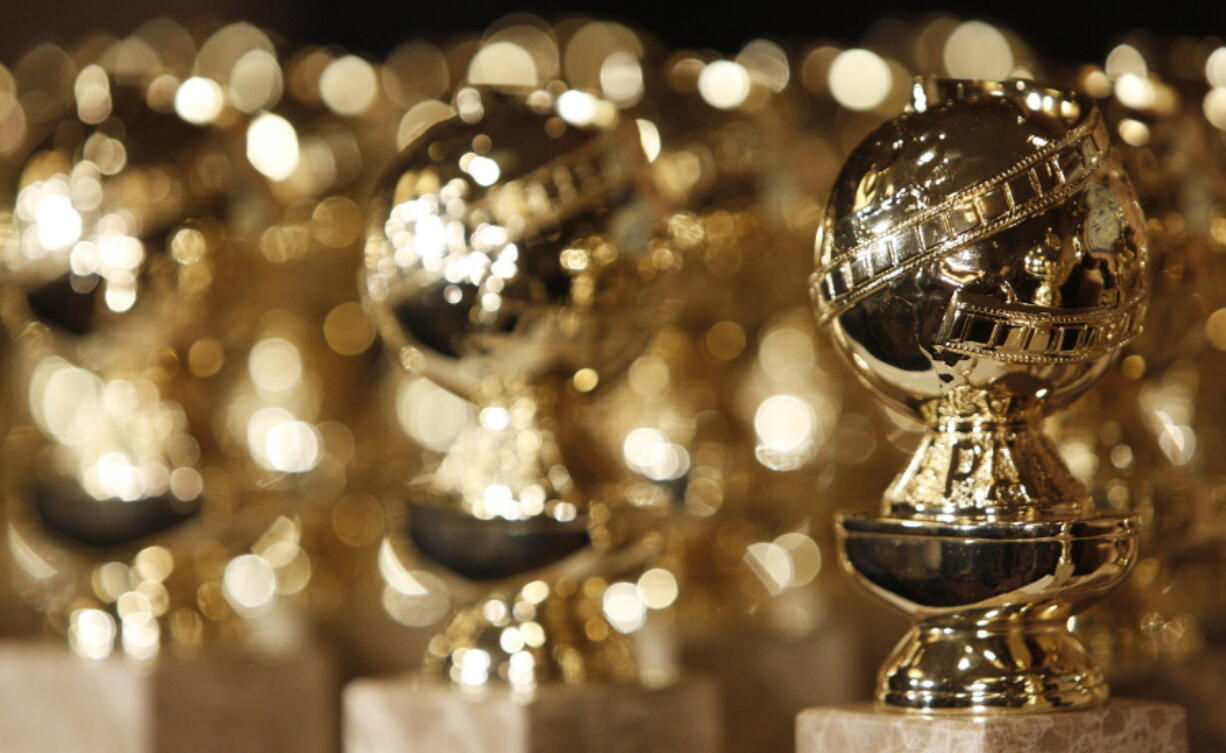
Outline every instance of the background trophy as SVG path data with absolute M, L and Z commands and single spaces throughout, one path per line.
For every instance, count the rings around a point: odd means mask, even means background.
M 37 49 L 56 75 L 77 81 L 63 101 L 38 88 L 26 93 L 52 112 L 30 128 L 8 210 L 0 213 L 0 320 L 15 344 L 5 363 L 13 422 L 4 436 L 7 460 L 1 467 L 9 584 L 46 616 L 46 627 L 67 637 L 67 647 L 10 642 L 0 652 L 3 698 L 22 697 L 17 722 L 0 718 L 0 730 L 18 729 L 18 748 L 125 750 L 135 742 L 184 751 L 259 735 L 276 739 L 269 749 L 325 750 L 335 732 L 335 678 L 330 653 L 282 608 L 310 579 L 309 557 L 300 548 L 301 524 L 284 493 L 325 460 L 321 432 L 282 409 L 311 388 L 315 375 L 291 342 L 293 335 L 241 309 L 261 281 L 248 256 L 262 227 L 242 227 L 242 211 L 256 203 L 259 183 L 240 154 L 244 136 L 214 120 L 241 118 L 216 84 L 198 77 L 178 89 L 152 86 L 159 73 L 189 65 L 170 42 L 188 33 L 166 21 L 130 37 L 79 50 L 79 63 L 46 45 Z M 234 703 L 244 692 L 308 710 L 309 723 L 279 724 L 250 704 Z M 255 48 L 275 67 L 266 34 L 242 24 L 243 43 L 205 45 L 215 53 L 224 46 L 232 61 Z M 130 70 L 124 56 L 136 48 L 160 53 L 156 66 Z M 73 724 L 25 726 L 27 718 L 73 717 Z M 211 38 L 234 43 L 235 28 L 227 26 Z M 317 472 L 308 476 L 314 489 L 325 486 Z
M 1107 123 L 1122 135 L 1117 147 L 1147 217 L 1152 257 L 1152 299 L 1146 330 L 1129 344 L 1098 387 L 1060 417 L 1056 438 L 1073 471 L 1105 506 L 1136 513 L 1141 523 L 1136 570 L 1111 599 L 1077 619 L 1076 628 L 1117 693 L 1175 702 L 1187 709 L 1190 749 L 1207 750 L 1226 748 L 1226 720 L 1216 713 L 1224 684 L 1221 618 L 1219 614 L 1223 544 L 1221 495 L 1223 476 L 1220 385 L 1214 376 L 1222 366 L 1223 261 L 1220 217 L 1226 193 L 1221 167 L 1223 140 L 1206 115 L 1214 113 L 1206 71 L 1220 81 L 1213 66 L 1186 77 L 1168 61 L 1179 40 L 1151 41 L 1132 34 L 1108 56 L 1110 74 L 1097 64 L 1080 70 L 1077 87 L 1091 92 L 1096 78 L 1126 82 L 1099 103 Z M 1127 88 L 1140 64 L 1150 72 L 1138 93 Z
M 877 701 L 893 709 L 944 715 L 996 715 L 1102 707 L 1108 688 L 1083 645 L 1068 629 L 1068 617 L 1110 592 L 1125 577 L 1135 557 L 1135 517 L 1095 510 L 1038 424 L 1087 389 L 1139 327 L 1146 303 L 1148 254 L 1143 217 L 1126 177 L 1111 152 L 1100 114 L 1089 98 L 1023 81 L 918 80 L 909 111 L 869 135 L 847 160 L 834 188 L 819 238 L 819 266 L 812 287 L 819 312 L 865 382 L 890 404 L 927 424 L 922 446 L 887 491 L 882 515 L 844 514 L 837 523 L 844 569 L 872 594 L 910 615 L 915 624 L 889 657 L 878 678 Z M 1115 703 L 1130 739 L 1149 734 L 1145 749 L 1167 744 L 1181 730 L 1182 712 L 1172 707 Z M 819 710 L 801 715 L 801 750 L 830 750 L 832 730 L 840 725 L 891 724 L 890 717 Z M 1096 723 L 1083 715 L 1045 716 L 1038 725 L 1014 722 L 1003 738 L 1026 749 L 1053 724 L 1110 741 L 1101 716 Z M 971 724 L 965 734 L 991 736 L 993 725 Z
M 805 707 L 860 698 L 864 673 L 855 669 L 864 645 L 837 602 L 843 582 L 831 566 L 822 571 L 823 548 L 834 545 L 824 501 L 846 497 L 841 481 L 873 474 L 837 472 L 852 452 L 874 453 L 873 443 L 844 440 L 862 424 L 844 395 L 853 381 L 824 337 L 819 339 L 805 296 L 812 240 L 820 213 L 819 196 L 807 187 L 818 131 L 796 128 L 797 90 L 787 88 L 782 49 L 758 39 L 733 58 L 675 56 L 662 64 L 654 98 L 663 148 L 652 168 L 663 193 L 686 210 L 669 218 L 670 246 L 683 254 L 683 269 L 673 289 L 679 294 L 679 315 L 631 367 L 628 379 L 607 407 L 606 432 L 644 476 L 660 479 L 672 466 L 649 467 L 653 437 L 682 445 L 689 468 L 674 484 L 688 516 L 658 566 L 675 575 L 680 586 L 675 604 L 660 617 L 672 621 L 688 667 L 720 677 L 727 750 L 760 753 L 793 749 L 792 718 Z M 871 399 L 857 390 L 850 392 L 872 410 Z M 738 72 L 749 85 L 736 89 Z
M 423 750 L 450 750 L 463 743 L 484 750 L 545 750 L 557 744 L 587 748 L 602 739 L 631 736 L 646 748 L 709 751 L 715 743 L 709 685 L 684 683 L 649 692 L 639 682 L 666 679 L 648 675 L 631 637 L 642 625 L 646 610 L 634 584 L 608 582 L 636 569 L 661 548 L 661 536 L 649 531 L 668 509 L 665 495 L 633 505 L 617 485 L 625 471 L 600 453 L 577 419 L 585 396 L 616 377 L 645 345 L 652 327 L 664 316 L 658 287 L 678 264 L 675 254 L 653 238 L 659 207 L 651 189 L 639 129 L 606 101 L 576 90 L 518 92 L 504 80 L 498 88 L 460 87 L 450 105 L 434 101 L 421 106 L 418 129 L 374 207 L 362 290 L 391 354 L 400 364 L 472 402 L 470 417 L 435 468 L 395 494 L 406 501 L 404 536 L 390 538 L 383 550 L 384 574 L 396 588 L 439 578 L 419 568 L 426 561 L 475 595 L 430 642 L 421 682 L 355 682 L 346 693 L 346 744 L 356 751 L 390 750 L 411 741 Z M 577 714 L 580 720 L 563 733 L 540 725 L 553 714 Z

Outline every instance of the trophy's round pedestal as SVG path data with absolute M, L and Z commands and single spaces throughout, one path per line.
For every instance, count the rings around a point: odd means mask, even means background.
M 654 689 L 623 685 L 543 685 L 528 699 L 517 698 L 507 688 L 487 688 L 472 694 L 410 675 L 353 681 L 344 689 L 343 746 L 346 753 L 570 753 L 718 753 L 722 750 L 717 685 L 707 678 L 687 677 L 666 688 Z
M 1117 698 L 1101 708 L 1081 711 L 997 715 L 982 717 L 936 716 L 890 711 L 869 704 L 807 709 L 797 717 L 796 753 L 1034 753 L 1186 753 L 1188 749 L 1184 710 L 1176 705 Z
M 336 746 L 336 672 L 328 650 L 311 642 L 266 663 L 247 658 L 206 654 L 190 661 L 166 656 L 145 667 L 114 657 L 98 661 L 82 660 L 58 643 L 8 641 L 0 644 L 0 750 L 48 753 L 213 753 L 257 750 L 270 753 L 334 753 Z

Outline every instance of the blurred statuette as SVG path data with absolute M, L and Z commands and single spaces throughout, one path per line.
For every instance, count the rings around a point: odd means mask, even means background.
M 670 670 L 653 672 L 644 651 L 647 605 L 634 581 L 661 547 L 666 504 L 631 505 L 621 485 L 623 470 L 599 451 L 582 418 L 586 400 L 627 369 L 662 318 L 660 288 L 678 265 L 671 254 L 653 252 L 660 216 L 638 127 L 607 101 L 578 90 L 527 89 L 500 83 L 495 87 L 462 86 L 449 103 L 431 102 L 410 113 L 407 145 L 374 206 L 361 289 L 386 346 L 412 379 L 429 381 L 436 399 L 462 403 L 459 426 L 430 471 L 389 492 L 403 521 L 382 545 L 380 568 L 389 587 L 418 603 L 431 593 L 444 613 L 453 596 L 460 606 L 430 643 L 420 676 L 349 686 L 345 703 L 345 746 L 357 750 L 596 750 L 585 740 L 616 739 L 637 730 L 670 728 L 669 735 L 648 735 L 641 750 L 713 751 L 715 704 L 701 701 L 712 691 L 699 682 L 673 682 Z M 558 731 L 550 719 L 584 703 L 595 710 Z M 619 700 L 625 712 L 600 721 L 597 711 Z M 386 709 L 407 704 L 411 712 L 388 714 Z

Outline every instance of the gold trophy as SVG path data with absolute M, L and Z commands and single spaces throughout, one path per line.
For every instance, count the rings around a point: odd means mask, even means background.
M 1206 117 L 1205 97 L 1212 85 L 1183 81 L 1176 102 L 1138 100 L 1126 87 L 1099 102 L 1109 126 L 1130 137 L 1118 150 L 1149 218 L 1152 254 L 1150 321 L 1160 322 L 1130 343 L 1098 389 L 1061 417 L 1055 436 L 1072 469 L 1106 505 L 1136 513 L 1141 521 L 1137 571 L 1107 603 L 1077 620 L 1076 629 L 1118 692 L 1178 701 L 1188 708 L 1190 747 L 1196 751 L 1226 748 L 1226 720 L 1216 713 L 1226 682 L 1219 645 L 1222 600 L 1210 595 L 1221 588 L 1224 530 L 1220 508 L 1211 501 L 1221 493 L 1225 456 L 1217 449 L 1215 437 L 1221 418 L 1214 375 L 1223 364 L 1222 316 L 1214 313 L 1223 305 L 1222 235 L 1213 233 L 1226 198 L 1219 133 Z M 1152 70 L 1141 91 L 1168 94 L 1179 78 L 1162 60 L 1164 44 L 1144 57 Z M 1088 91 L 1104 72 L 1099 66 L 1087 66 L 1078 74 L 1078 86 Z M 1136 48 L 1120 45 L 1123 55 Z
M 203 625 L 197 612 L 167 595 L 187 569 L 164 545 L 200 518 L 206 495 L 220 497 L 201 458 L 210 448 L 199 432 L 199 394 L 179 356 L 203 330 L 207 301 L 221 248 L 219 223 L 209 218 L 222 199 L 227 178 L 202 167 L 221 152 L 218 141 L 194 126 L 148 110 L 132 87 L 119 87 L 95 64 L 80 73 L 92 89 L 82 86 L 78 99 L 88 104 L 105 98 L 104 117 L 114 108 L 128 119 L 126 132 L 117 117 L 97 124 L 98 115 L 79 103 L 78 122 L 65 117 L 57 138 L 47 140 L 25 158 L 11 211 L 0 210 L 0 322 L 13 338 L 11 369 L 14 420 L 5 440 L 9 459 L 0 475 L 7 515 L 7 543 L 16 564 L 13 579 L 23 594 L 68 635 L 79 654 L 96 658 L 109 654 L 115 640 L 132 656 L 151 658 L 167 633 L 192 643 Z M 107 609 L 112 606 L 122 617 L 118 625 Z
M 15 642 L 0 644 L 1 693 L 22 692 L 34 739 L 19 747 L 55 748 L 37 731 L 49 710 L 82 721 L 61 741 L 106 730 L 107 739 L 72 743 L 77 748 L 145 738 L 156 748 L 194 728 L 217 728 L 213 744 L 242 748 L 255 733 L 305 751 L 332 746 L 336 684 L 331 654 L 292 612 L 320 564 L 304 551 L 303 522 L 342 481 L 347 429 L 326 417 L 340 390 L 315 353 L 339 343 L 343 328 L 317 308 L 346 286 L 326 285 L 338 266 L 349 279 L 360 256 L 362 221 L 339 222 L 338 199 L 322 201 L 311 228 L 334 266 L 310 286 L 294 278 L 293 258 L 272 258 L 288 235 L 313 251 L 309 232 L 269 225 L 273 190 L 256 174 L 293 166 L 299 151 L 292 127 L 241 129 L 243 76 L 226 89 L 209 77 L 171 77 L 177 48 L 140 42 L 145 33 L 195 45 L 186 31 L 168 20 L 74 57 L 45 44 L 32 53 L 45 71 L 71 83 L 62 102 L 36 87 L 22 94 L 49 112 L 32 126 L 13 165 L 12 200 L 0 201 L 0 326 L 13 341 L 4 367 L 11 424 L 6 426 L 0 482 L 6 580 L 90 666 L 87 670 L 66 650 Z M 223 28 L 201 46 L 199 70 L 219 64 L 217 55 L 242 57 L 278 82 L 261 108 L 279 97 L 281 76 L 269 39 L 252 26 Z M 267 702 L 299 708 L 303 717 L 280 723 L 260 713 Z M 349 256 L 340 253 L 340 225 L 351 225 Z M 299 318 L 273 308 L 291 303 L 311 309 Z M 145 51 L 138 67 L 123 64 L 133 49 Z M 159 711 L 156 725 L 143 710 L 145 701 Z M 229 698 L 224 710 L 201 700 Z M 293 296 L 268 296 L 271 285 Z
M 886 492 L 882 513 L 844 513 L 837 522 L 843 568 L 866 590 L 916 621 L 880 671 L 875 698 L 885 705 L 912 711 L 963 714 L 1030 712 L 1091 707 L 1105 703 L 1109 691 L 1083 644 L 1068 630 L 1068 618 L 1106 595 L 1125 578 L 1135 560 L 1135 516 L 1098 512 L 1039 427 L 1044 417 L 1074 400 L 1102 375 L 1116 352 L 1138 332 L 1147 301 L 1147 243 L 1142 215 L 1127 177 L 1111 152 L 1100 112 L 1088 97 L 1019 80 L 1001 82 L 922 79 L 914 84 L 910 108 L 869 135 L 848 158 L 834 187 L 818 238 L 818 267 L 811 288 L 820 317 L 865 383 L 890 406 L 925 423 L 922 446 Z
M 472 402 L 471 418 L 434 469 L 396 493 L 407 501 L 403 535 L 391 536 L 382 556 L 391 587 L 410 590 L 441 568 L 452 592 L 479 594 L 430 644 L 425 668 L 463 688 L 497 684 L 530 691 L 540 682 L 627 681 L 638 680 L 638 667 L 622 616 L 635 623 L 641 615 L 629 595 L 606 591 L 607 580 L 638 565 L 658 540 L 637 537 L 632 521 L 664 511 L 618 504 L 614 467 L 581 432 L 574 415 L 587 395 L 616 377 L 642 349 L 658 313 L 650 282 L 664 278 L 677 261 L 668 250 L 649 243 L 658 210 L 646 183 L 647 163 L 636 126 L 606 101 L 580 91 L 517 93 L 462 86 L 450 104 L 429 101 L 408 115 L 416 133 L 376 204 L 362 288 L 385 344 L 399 364 Z
M 7 546 L 15 561 L 12 580 L 84 657 L 102 658 L 119 645 L 131 657 L 152 658 L 163 648 L 190 654 L 212 640 L 247 642 L 250 618 L 266 616 L 283 597 L 301 592 L 311 572 L 295 519 L 308 474 L 311 490 L 329 487 L 314 469 L 328 458 L 323 432 L 307 422 L 321 399 L 311 351 L 294 343 L 319 341 L 314 322 L 294 330 L 263 288 L 286 281 L 286 263 L 272 270 L 268 240 L 286 235 L 264 209 L 275 202 L 249 155 L 285 151 L 293 133 L 253 141 L 246 160 L 240 110 L 227 108 L 218 83 L 198 76 L 170 91 L 150 90 L 156 70 L 135 75 L 106 69 L 121 52 L 112 52 L 81 68 L 73 100 L 63 102 L 54 119 L 29 135 L 11 200 L 0 207 L 0 323 L 14 340 L 10 364 L 12 425 L 5 434 L 9 460 L 0 467 Z M 211 37 L 228 50 L 271 49 L 271 41 L 252 26 L 227 26 Z M 314 304 L 337 287 L 297 283 L 292 301 Z M 349 275 L 359 255 L 356 246 L 348 257 L 329 252 L 336 268 Z M 315 222 L 316 232 L 336 237 L 338 222 Z M 352 242 L 361 240 L 362 222 L 352 220 Z M 276 543 L 281 553 L 263 560 L 263 551 Z M 173 37 L 175 25 L 156 26 Z

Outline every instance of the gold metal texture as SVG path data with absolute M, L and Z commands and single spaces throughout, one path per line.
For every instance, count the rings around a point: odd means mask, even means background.
M 603 372 L 625 359 L 627 327 L 602 315 L 615 310 L 629 317 L 647 316 L 638 279 L 655 216 L 646 189 L 646 162 L 635 125 L 610 108 L 601 123 L 570 124 L 553 110 L 539 114 L 525 98 L 469 87 L 459 93 L 450 115 L 425 129 L 409 147 L 382 194 L 381 225 L 368 248 L 365 288 L 385 341 L 433 381 L 472 400 L 487 376 L 566 374 L 588 367 Z
M 324 144 L 308 120 L 301 155 L 294 125 L 271 112 L 282 95 L 282 69 L 269 36 L 249 24 L 185 28 L 163 18 L 123 38 L 93 35 L 68 54 L 49 42 L 29 52 L 75 85 L 58 92 L 31 81 L 29 101 L 42 104 L 5 172 L 0 209 L 0 322 L 15 339 L 8 370 L 13 425 L 6 432 L 0 478 L 13 583 L 83 658 L 100 659 L 118 650 L 137 660 L 152 660 L 163 650 L 189 653 L 211 644 L 262 651 L 251 642 L 253 620 L 307 601 L 307 586 L 327 565 L 305 534 L 344 484 L 353 441 L 342 421 L 374 333 L 355 301 L 337 307 L 336 293 L 357 294 L 334 280 L 351 278 L 360 258 L 363 223 L 353 200 L 335 195 L 317 203 L 310 197 L 356 183 L 357 144 L 340 122 L 329 122 Z M 226 86 L 227 58 L 251 63 Z M 316 181 L 308 167 L 322 165 L 331 182 Z M 195 69 L 200 75 L 183 80 L 168 72 Z
M 14 584 L 85 657 L 109 654 L 111 639 L 120 637 L 131 655 L 145 659 L 157 653 L 160 631 L 199 634 L 194 585 L 183 562 L 175 562 L 168 546 L 178 555 L 218 534 L 202 521 L 223 518 L 234 508 L 233 489 L 205 467 L 213 449 L 204 431 L 204 395 L 179 354 L 206 332 L 212 283 L 228 276 L 222 261 L 229 253 L 217 211 L 240 176 L 225 160 L 222 138 L 149 107 L 141 87 L 94 63 L 82 67 L 75 114 L 62 113 L 29 134 L 12 197 L 0 214 L 0 322 L 13 338 L 10 399 L 14 420 L 3 441 L 7 458 L 0 474 Z M 121 584 L 114 576 L 102 587 L 99 574 L 109 563 L 111 576 L 140 559 L 146 574 Z M 106 609 L 121 599 L 130 618 L 126 632 L 116 630 Z M 175 612 L 186 631 L 167 630 Z M 85 622 L 105 629 L 81 632 Z
M 1113 153 L 1092 100 L 1025 81 L 992 82 L 919 79 L 908 111 L 870 134 L 848 159 L 836 183 L 819 235 L 814 298 L 821 317 L 861 378 L 881 399 L 926 424 L 926 436 L 910 463 L 887 490 L 881 515 L 845 515 L 838 520 L 842 566 L 862 587 L 917 621 L 880 671 L 876 699 L 887 705 L 920 712 L 989 713 L 1085 707 L 1106 701 L 1107 690 L 1085 647 L 1067 630 L 1067 619 L 1118 586 L 1135 562 L 1135 517 L 1099 514 L 1039 426 L 1044 417 L 1084 393 L 1139 328 L 1147 296 L 1148 251 L 1141 209 Z
M 388 556 L 405 563 L 427 561 L 486 597 L 459 612 L 431 644 L 426 666 L 462 687 L 501 681 L 523 691 L 542 681 L 635 680 L 638 669 L 626 638 L 610 626 L 618 614 L 603 580 L 640 565 L 660 543 L 647 532 L 665 510 L 627 505 L 617 483 L 617 463 L 599 452 L 576 416 L 590 393 L 613 380 L 633 361 L 661 320 L 658 286 L 679 263 L 669 254 L 652 253 L 659 214 L 638 129 L 608 102 L 582 92 L 525 91 L 470 86 L 460 88 L 408 145 L 375 202 L 361 289 L 385 343 L 401 365 L 474 403 L 470 418 L 437 465 L 402 489 L 407 505 L 402 528 L 388 540 Z

